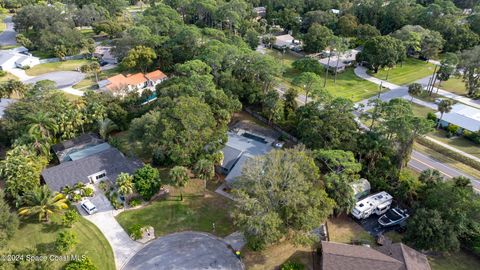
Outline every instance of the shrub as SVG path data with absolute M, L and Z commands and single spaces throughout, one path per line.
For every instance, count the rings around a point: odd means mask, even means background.
M 448 134 L 449 132 L 451 135 L 455 135 L 458 134 L 459 128 L 459 126 L 451 124 L 450 123 L 447 127 Z
M 102 180 L 99 184 L 99 188 L 103 191 L 106 192 L 109 188 L 109 186 L 107 182 L 103 181 Z
M 295 262 L 290 261 L 283 264 L 280 269 L 283 270 L 303 270 L 305 268 L 303 264 L 296 262 Z
M 62 224 L 67 227 L 72 227 L 73 224 L 79 220 L 80 216 L 77 211 L 72 209 L 73 210 L 70 210 L 66 211 L 62 217 Z
M 129 234 L 132 239 L 137 240 L 142 238 L 142 226 L 138 224 L 134 224 L 136 225 L 132 225 L 129 229 Z
M 98 270 L 98 269 L 88 257 L 84 258 L 84 259 L 76 261 L 71 261 L 66 265 L 64 269 L 67 270 Z
M 67 231 L 63 231 L 65 232 L 60 232 L 57 236 L 55 243 L 55 247 L 58 252 L 63 254 L 63 253 L 67 252 L 73 248 L 77 243 L 76 235 L 74 233 Z
M 82 198 L 83 197 L 79 194 L 74 194 L 72 198 L 72 201 L 75 202 L 79 202 Z
M 84 193 L 83 195 L 87 197 L 93 197 L 94 193 L 94 192 L 93 188 L 89 187 L 86 187 L 88 188 L 85 188 L 83 193 Z
M 142 203 L 140 199 L 136 198 L 134 198 L 130 200 L 129 203 L 128 203 L 130 207 L 135 207 L 141 204 Z
M 437 121 L 437 117 L 436 116 L 433 112 L 429 112 L 427 115 L 427 119 L 430 120 L 431 120 L 435 122 Z
M 150 200 L 159 190 L 161 186 L 160 176 L 158 170 L 154 168 L 149 165 L 145 165 L 145 166 L 141 168 L 135 172 L 133 180 L 135 188 L 142 197 L 146 201 Z
M 2 70 L 0 70 L 0 77 L 2 77 L 6 75 L 8 73 Z
M 467 139 L 477 144 L 480 144 L 480 133 L 478 132 L 473 132 L 466 130 L 463 131 L 463 136 Z

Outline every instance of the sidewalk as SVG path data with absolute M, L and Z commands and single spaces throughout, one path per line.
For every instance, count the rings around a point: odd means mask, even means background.
M 425 138 L 452 151 L 453 151 L 478 162 L 480 162 L 480 158 L 477 157 L 462 151 L 456 148 L 442 142 L 427 136 L 425 136 Z

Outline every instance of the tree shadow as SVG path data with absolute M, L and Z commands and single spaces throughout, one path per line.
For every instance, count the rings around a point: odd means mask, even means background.
M 46 233 L 50 233 L 57 232 L 64 228 L 64 226 L 58 223 L 50 221 L 51 222 L 45 223 L 43 224 L 42 228 L 42 232 Z

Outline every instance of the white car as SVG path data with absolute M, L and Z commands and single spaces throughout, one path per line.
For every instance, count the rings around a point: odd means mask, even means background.
M 90 215 L 91 215 L 96 212 L 97 212 L 98 208 L 97 210 L 96 206 L 88 199 L 81 202 L 81 207 Z

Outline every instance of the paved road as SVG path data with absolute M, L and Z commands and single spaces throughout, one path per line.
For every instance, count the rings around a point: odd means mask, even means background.
M 207 233 L 193 232 L 180 232 L 161 237 L 151 242 L 141 250 L 127 263 L 123 269 L 127 270 L 168 270 L 172 269 L 179 270 L 198 270 L 202 269 L 219 270 L 241 270 L 245 269 L 243 263 L 236 257 L 232 251 L 223 240 Z
M 6 29 L 1 33 L 0 34 L 0 46 L 3 46 L 16 45 L 16 33 L 14 29 L 14 25 L 12 21 L 12 16 L 7 16 L 4 20 L 5 25 L 6 23 Z
M 76 84 L 85 78 L 85 74 L 81 73 L 82 72 L 70 71 L 60 71 L 56 72 L 53 72 L 40 75 L 28 80 L 24 81 L 26 83 L 35 83 L 42 80 L 51 80 L 55 82 L 58 88 L 66 88 Z

